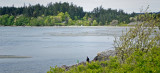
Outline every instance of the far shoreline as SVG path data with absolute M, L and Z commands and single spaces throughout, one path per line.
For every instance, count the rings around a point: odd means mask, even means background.
M 1 27 L 135 27 L 133 26 L 0 26 Z
M 70 27 L 68 28 L 73 27 L 78 28 L 82 27 L 86 28 L 90 27 L 91 28 L 95 28 L 108 27 L 117 27 L 117 28 L 121 27 L 125 27 L 134 28 L 136 26 L 0 26 L 1 27 L 63 27 L 61 28 L 66 27 Z M 158 29 L 160 27 L 154 27 Z

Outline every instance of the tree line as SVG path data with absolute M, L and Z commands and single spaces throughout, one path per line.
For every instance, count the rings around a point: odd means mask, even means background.
M 23 7 L 13 7 L 15 6 L 9 7 L 0 7 L 0 15 L 8 14 L 9 15 L 17 16 L 22 14 L 29 17 L 36 17 L 44 15 L 46 16 L 51 15 L 56 15 L 60 12 L 64 12 L 62 13 L 68 12 L 72 19 L 75 19 L 75 17 L 79 18 L 79 19 L 83 17 L 85 13 L 84 12 L 82 7 L 67 3 L 68 2 L 61 3 L 60 1 L 59 3 L 57 2 L 55 3 L 50 3 L 46 5 L 48 6 L 44 6 L 39 4 L 33 5 L 29 4 L 29 6 L 26 6 L 25 3 Z
M 101 6 L 93 9 L 93 11 L 89 12 L 85 12 L 82 7 L 74 5 L 75 4 L 70 4 L 66 2 L 62 3 L 61 2 L 57 2 L 55 3 L 50 3 L 46 5 L 48 6 L 39 5 L 41 4 L 31 5 L 26 6 L 25 3 L 23 7 L 13 7 L 15 6 L 9 7 L 0 7 L 0 25 L 8 26 L 12 25 L 19 26 L 53 26 L 57 25 L 58 26 L 63 25 L 61 26 L 72 25 L 78 25 L 91 26 L 95 26 L 99 25 L 103 26 L 106 25 L 110 25 L 125 24 L 130 22 L 129 18 L 132 17 L 133 17 L 137 14 L 133 13 L 129 14 L 124 12 L 123 10 L 116 10 L 109 8 L 110 9 L 105 9 Z

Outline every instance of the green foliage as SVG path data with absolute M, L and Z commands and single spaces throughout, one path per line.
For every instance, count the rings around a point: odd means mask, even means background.
M 57 2 L 55 3 L 51 3 L 47 4 L 47 6 L 42 5 L 38 4 L 34 5 L 30 5 L 30 4 L 26 6 L 25 4 L 23 7 L 13 7 L 15 6 L 9 7 L 0 7 L 0 15 L 4 15 L 6 14 L 16 16 L 20 15 L 24 15 L 28 17 L 38 17 L 43 15 L 48 16 L 52 15 L 51 16 L 59 14 L 59 12 L 64 12 L 62 13 L 68 12 L 68 13 L 73 20 L 75 15 L 76 17 L 77 15 L 78 19 L 79 19 L 83 17 L 85 13 L 84 12 L 82 7 L 67 3 L 68 2 L 61 3 L 60 1 L 59 3 Z
M 10 24 L 6 24 L 8 23 L 9 15 L 8 14 L 0 16 L 0 25 L 8 26 Z
M 116 43 L 114 45 L 118 54 L 118 56 L 121 60 L 121 62 L 124 62 L 125 59 L 131 55 L 134 51 L 138 50 L 142 50 L 144 52 L 148 52 L 148 50 L 156 46 L 160 46 L 160 42 L 159 44 L 160 38 L 160 31 L 157 31 L 155 28 L 156 24 L 159 23 L 159 19 L 155 19 L 155 15 L 153 14 L 142 14 L 144 15 L 139 15 L 138 17 L 139 21 L 140 21 L 144 22 L 142 24 L 138 24 L 134 27 L 136 28 L 131 28 L 128 32 L 124 34 L 123 32 L 122 35 L 120 38 L 116 38 L 114 42 Z
M 33 17 L 30 21 L 31 26 L 44 26 L 45 23 L 46 25 L 45 19 L 44 18 L 39 16 L 40 17 L 34 18 Z
M 67 11 L 66 13 L 65 11 L 64 19 L 66 24 L 70 23 L 69 22 L 70 16 Z
M 75 24 L 73 20 L 71 19 L 68 20 L 68 25 L 71 26 L 69 25 L 74 25 Z
M 14 24 L 14 16 L 10 16 L 8 19 L 7 25 L 8 24 L 10 26 Z
M 100 21 L 98 25 L 103 25 L 102 21 L 101 23 Z
M 56 68 L 50 67 L 51 68 L 50 71 L 46 72 L 49 73 L 61 73 L 66 70 L 63 70 L 65 69 L 59 68 L 56 66 L 54 67 Z
M 86 26 L 90 26 L 91 24 L 91 22 L 89 21 L 83 21 L 83 25 Z
M 68 2 L 60 3 L 62 2 L 57 3 L 58 2 L 54 3 L 50 3 L 46 6 L 40 5 L 41 4 L 31 5 L 30 4 L 26 6 L 25 4 L 24 7 L 0 7 L 0 15 L 1 15 L 3 19 L 2 20 L 0 16 L 0 20 L 0 25 L 3 25 L 8 26 L 13 25 L 12 23 L 12 18 L 10 18 L 11 20 L 8 20 L 10 15 L 11 16 L 18 17 L 20 15 L 22 15 L 28 18 L 37 18 L 42 16 L 44 17 L 51 16 L 55 16 L 55 23 L 58 23 L 65 22 L 65 25 L 72 25 L 68 23 L 70 18 L 71 19 L 76 21 L 79 20 L 83 20 L 84 22 L 84 23 L 80 25 L 84 25 L 87 26 L 91 25 L 91 22 L 94 22 L 87 19 L 91 18 L 92 20 L 96 20 L 97 23 L 100 23 L 96 25 L 102 25 L 100 26 L 106 25 L 106 20 L 108 24 L 109 23 L 113 21 L 111 20 L 118 20 L 119 23 L 124 22 L 129 23 L 130 21 L 130 17 L 134 17 L 135 15 L 135 13 L 129 14 L 126 13 L 122 10 L 114 10 L 110 8 L 108 9 L 103 9 L 102 6 L 100 7 L 95 8 L 93 11 L 89 12 L 84 12 L 82 7 L 67 3 Z M 48 20 L 46 20 L 44 25 L 36 23 L 35 25 L 42 26 L 46 26 L 50 25 L 52 26 L 55 24 L 46 23 L 47 21 L 51 22 Z M 30 23 L 24 24 L 22 22 L 18 23 L 17 21 L 18 25 L 31 25 Z M 9 21 L 9 23 L 5 23 L 5 22 Z M 8 18 L 7 16 L 8 14 Z M 157 16 L 159 16 L 158 14 Z
M 81 20 L 77 20 L 75 23 L 75 25 L 81 26 L 82 24 L 83 26 L 83 21 Z
M 160 13 L 155 16 L 157 17 L 155 18 L 160 19 Z M 160 23 L 157 23 L 157 25 L 160 31 Z M 159 19 L 159 21 L 160 21 L 160 20 Z
M 151 50 L 148 52 L 144 52 L 140 50 L 135 51 L 131 56 L 126 59 L 124 65 L 123 63 L 123 67 L 127 70 L 125 71 L 132 72 L 145 72 L 143 73 L 150 72 L 155 72 L 153 73 L 157 72 L 156 73 L 160 72 L 160 68 L 159 70 L 160 65 L 159 58 L 160 60 L 160 55 L 159 51 L 160 53 L 160 48 L 158 47 L 154 47 L 149 49 Z M 128 68 L 125 68 L 126 67 Z
M 46 72 L 49 73 L 118 73 L 116 72 L 121 73 L 149 73 L 147 72 L 152 73 L 159 73 L 160 71 L 159 66 L 160 68 L 160 61 L 159 63 L 160 57 L 160 47 L 155 47 L 151 48 L 149 52 L 144 52 L 140 50 L 138 50 L 132 53 L 131 56 L 126 59 L 124 63 L 120 63 L 119 59 L 116 57 L 110 57 L 110 60 L 106 61 L 104 61 L 98 62 L 100 61 L 93 62 L 93 61 L 90 63 L 87 62 L 86 65 L 80 64 L 82 65 L 75 66 L 71 68 L 67 71 L 66 71 L 62 68 L 58 68 L 57 66 L 54 68 L 52 68 L 51 66 L 50 71 Z
M 28 24 L 30 19 L 29 18 L 22 15 L 18 16 L 15 18 L 15 25 L 18 26 L 24 26 Z
M 102 25 L 105 25 L 107 20 L 107 23 L 109 23 L 113 21 L 114 20 L 118 20 L 118 24 L 119 23 L 126 21 L 124 22 L 129 23 L 130 22 L 129 18 L 132 17 L 136 16 L 135 15 L 135 13 L 129 14 L 126 13 L 122 10 L 114 10 L 110 8 L 108 9 L 104 9 L 101 5 L 100 7 L 94 8 L 95 9 L 91 12 L 90 17 L 92 17 L 93 20 L 97 20 L 98 23 L 100 23 L 101 21 Z
M 57 69 L 57 67 L 53 68 L 50 68 L 50 72 L 49 70 L 48 73 L 53 73 L 57 72 L 62 73 L 159 73 L 160 71 L 160 61 L 159 63 L 160 57 L 160 30 L 158 30 L 155 28 L 155 24 L 159 23 L 159 19 L 155 19 L 154 15 L 150 14 L 139 15 L 139 20 L 143 21 L 145 23 L 141 24 L 136 24 L 138 25 L 134 27 L 136 28 L 131 28 L 128 32 L 122 35 L 118 40 L 116 39 L 115 43 L 117 56 L 113 57 L 111 57 L 110 55 L 109 60 L 99 62 L 99 61 L 94 62 L 93 60 L 91 63 L 82 64 L 77 66 L 75 66 L 71 67 L 68 71 L 64 70 L 62 71 L 61 69 L 63 68 Z M 55 70 L 56 68 L 56 72 Z
M 95 26 L 99 25 L 98 24 L 96 20 L 94 20 L 92 25 Z
M 88 19 L 88 15 L 87 12 L 83 18 L 84 22 L 85 21 Z
M 56 16 L 60 16 L 64 21 L 64 14 L 65 13 L 61 12 Z

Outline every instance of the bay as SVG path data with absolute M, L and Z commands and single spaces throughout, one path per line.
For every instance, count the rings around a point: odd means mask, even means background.
M 87 56 L 92 60 L 97 54 L 99 52 L 109 49 L 114 49 L 113 47 L 113 43 L 114 37 L 118 37 L 122 34 L 122 30 L 128 29 L 130 27 L 81 27 L 76 26 L 74 27 L 0 27 L 0 55 L 13 55 L 18 56 L 29 57 L 31 58 L 0 58 L 0 73 L 46 73 L 50 68 L 50 67 L 66 65 L 71 65 L 76 64 L 77 60 L 81 61 L 79 62 L 85 61 Z

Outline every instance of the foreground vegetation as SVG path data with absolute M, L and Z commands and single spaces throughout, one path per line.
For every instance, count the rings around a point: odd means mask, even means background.
M 57 68 L 59 67 L 52 68 L 51 66 L 50 71 L 46 72 L 49 73 L 111 73 L 117 73 L 115 72 L 122 73 L 159 73 L 160 71 L 160 61 L 159 63 L 160 57 L 160 30 L 159 30 L 154 26 L 160 25 L 160 21 L 158 16 L 157 18 L 154 14 L 145 14 L 137 16 L 139 17 L 137 18 L 144 23 L 140 24 L 136 24 L 138 25 L 134 27 L 136 28 L 131 28 L 127 33 L 123 33 L 121 37 L 115 39 L 114 44 L 117 55 L 113 57 L 110 57 L 110 59 L 105 61 L 100 61 L 102 62 L 96 61 L 97 62 L 92 61 L 91 63 L 82 64 L 77 66 L 75 66 L 69 69 L 68 71 L 62 68 Z
M 160 61 L 159 63 L 160 57 L 160 48 L 158 47 L 153 47 L 155 48 L 151 48 L 149 52 L 146 53 L 142 51 L 138 50 L 131 55 L 124 61 L 126 63 L 120 63 L 120 62 L 117 57 L 110 57 L 110 60 L 106 61 L 98 62 L 99 61 L 88 63 L 85 65 L 80 65 L 76 67 L 72 67 L 69 71 L 65 71 L 65 69 L 56 67 L 55 68 L 51 68 L 47 73 L 111 73 L 109 72 L 116 73 L 127 73 L 125 72 L 130 73 L 159 73 L 160 71 L 159 66 L 160 68 Z

